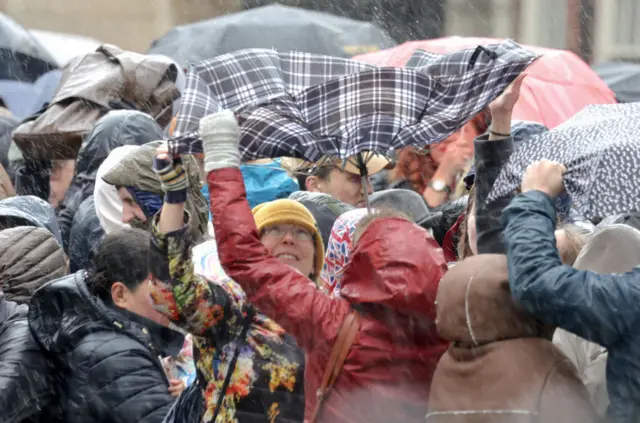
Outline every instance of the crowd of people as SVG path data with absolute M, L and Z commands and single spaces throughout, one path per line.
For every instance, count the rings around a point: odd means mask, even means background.
M 636 358 L 638 282 L 640 235 L 632 213 L 597 224 L 581 217 L 564 191 L 564 165 L 544 160 L 530 164 L 516 193 L 491 203 L 486 201 L 497 178 L 518 144 L 548 130 L 542 124 L 511 119 L 524 74 L 465 127 L 475 140 L 457 133 L 427 154 L 408 147 L 391 160 L 376 155 L 366 162 L 367 177 L 334 158 L 303 169 L 281 159 L 297 189 L 286 198 L 276 196 L 251 207 L 240 155 L 238 121 L 231 110 L 208 115 L 199 122 L 204 154 L 179 156 L 169 153 L 166 131 L 150 115 L 134 110 L 113 110 L 101 117 L 87 134 L 76 160 L 43 160 L 30 157 L 11 141 L 18 122 L 6 113 L 0 116 L 0 137 L 6 147 L 0 169 L 0 422 L 106 422 L 129 423 L 178 422 L 524 422 L 635 422 L 640 414 L 640 367 Z

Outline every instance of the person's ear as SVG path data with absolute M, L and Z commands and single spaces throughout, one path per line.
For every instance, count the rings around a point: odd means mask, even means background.
M 306 190 L 310 192 L 320 192 L 319 186 L 320 182 L 320 178 L 316 176 L 308 176 L 306 179 L 305 183 L 306 187 Z
M 128 301 L 128 295 L 129 291 L 127 287 L 121 282 L 114 282 L 111 287 L 111 295 L 113 303 L 117 306 L 121 308 L 126 308 Z

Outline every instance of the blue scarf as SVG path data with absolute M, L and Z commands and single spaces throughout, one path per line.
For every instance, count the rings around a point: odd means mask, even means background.
M 148 219 L 152 219 L 162 207 L 163 203 L 163 199 L 161 195 L 145 191 L 139 190 L 134 187 L 127 187 L 127 189 Z

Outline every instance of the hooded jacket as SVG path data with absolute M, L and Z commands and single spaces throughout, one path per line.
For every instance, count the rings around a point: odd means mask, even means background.
M 441 336 L 452 344 L 439 363 L 433 379 L 426 422 L 447 423 L 498 423 L 503 422 L 586 423 L 598 421 L 586 391 L 572 364 L 550 341 L 552 330 L 530 316 L 512 301 L 509 286 L 506 257 L 502 255 L 478 255 L 466 259 L 450 269 L 441 282 L 437 297 L 438 329 Z
M 62 238 L 55 212 L 49 203 L 37 197 L 28 195 L 29 196 L 18 196 L 5 199 L 0 201 L 0 230 L 20 226 L 33 226 L 46 229 L 51 232 L 57 242 L 62 246 Z
M 0 292 L 4 293 L 7 298 L 20 304 L 28 304 L 34 292 L 45 283 L 63 276 L 67 273 L 67 267 L 66 258 L 61 247 L 49 231 L 41 228 L 21 226 L 0 231 Z
M 123 145 L 141 145 L 163 138 L 162 131 L 153 118 L 146 114 L 138 111 L 124 110 L 118 110 L 110 112 L 98 120 L 91 131 L 86 137 L 76 159 L 76 170 L 74 178 L 66 194 L 61 207 L 58 212 L 60 226 L 65 246 L 65 251 L 68 251 L 69 238 L 74 216 L 81 203 L 88 197 L 93 194 L 97 172 L 101 164 L 109 155 L 112 150 Z
M 441 250 L 425 230 L 410 222 L 400 219 L 375 220 L 363 234 L 355 248 L 345 271 L 340 298 L 331 298 L 315 288 L 308 278 L 269 254 L 261 243 L 246 197 L 240 169 L 226 168 L 209 172 L 208 177 L 215 231 L 222 266 L 228 275 L 242 286 L 249 301 L 293 336 L 306 354 L 305 383 L 305 418 L 309 419 L 316 403 L 316 395 L 332 349 L 344 320 L 355 307 L 362 314 L 360 331 L 320 415 L 321 422 L 423 422 L 431 379 L 436 364 L 447 344 L 436 335 L 434 302 L 439 280 L 447 268 Z
M 27 320 L 27 305 L 20 305 L 7 300 L 0 292 L 0 405 L 1 415 L 0 420 L 4 423 L 21 423 L 27 421 L 37 421 L 42 414 L 42 409 L 48 406 L 56 395 L 55 388 L 52 377 L 53 373 L 53 365 L 42 352 L 30 332 Z
M 94 196 L 90 195 L 79 207 L 74 217 L 69 240 L 69 269 L 71 273 L 87 268 L 91 256 L 91 252 L 97 248 L 105 234 L 98 217 L 96 211 Z
M 142 191 L 156 194 L 160 196 L 164 195 L 160 181 L 152 167 L 157 147 L 162 143 L 159 141 L 146 144 L 137 148 L 120 160 L 112 169 L 105 173 L 102 179 L 107 183 L 116 187 L 132 187 Z M 207 233 L 207 224 L 209 220 L 209 211 L 206 200 L 201 192 L 200 174 L 198 164 L 193 156 L 183 156 L 182 161 L 188 179 L 189 193 L 186 205 L 186 209 L 193 218 L 192 228 L 194 239 L 201 240 Z
M 47 284 L 35 293 L 30 304 L 29 325 L 33 334 L 44 350 L 52 355 L 62 379 L 62 393 L 58 398 L 58 408 L 65 423 L 84 422 L 146 423 L 161 422 L 175 401 L 168 391 L 168 381 L 158 356 L 173 356 L 181 349 L 184 337 L 180 334 L 134 314 L 126 311 L 107 306 L 89 293 L 85 280 L 86 272 L 79 272 Z
M 130 228 L 130 225 L 122 222 L 123 210 L 123 204 L 118 194 L 116 187 L 107 183 L 103 180 L 103 176 L 116 166 L 125 157 L 137 150 L 138 146 L 128 146 L 116 147 L 103 162 L 98 169 L 95 183 L 94 194 L 95 212 L 106 235 L 116 230 Z
M 623 224 L 614 224 L 602 229 L 591 237 L 583 248 L 574 265 L 575 269 L 586 270 L 599 273 L 609 273 L 620 274 L 628 272 L 640 265 L 640 232 L 636 229 Z M 554 335 L 554 343 L 570 358 L 577 368 L 579 374 L 589 393 L 598 415 L 605 416 L 609 403 L 606 382 L 606 367 L 608 354 L 606 348 L 561 329 L 557 329 Z

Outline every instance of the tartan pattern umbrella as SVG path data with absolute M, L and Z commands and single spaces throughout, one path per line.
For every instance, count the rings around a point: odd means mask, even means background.
M 188 87 L 179 112 L 177 127 L 179 136 L 169 142 L 169 148 L 175 154 L 201 152 L 201 144 L 196 133 L 184 134 L 188 130 L 194 130 L 200 118 L 223 109 L 232 109 L 238 114 L 241 132 L 240 149 L 244 160 L 272 157 L 296 157 L 315 162 L 326 156 L 348 158 L 364 151 L 384 153 L 410 145 L 423 146 L 443 140 L 480 112 L 538 57 L 509 39 L 500 44 L 474 48 L 444 55 L 416 52 L 410 61 L 411 68 L 379 68 L 347 60 L 296 53 L 281 54 L 265 50 L 249 50 L 223 56 L 191 68 L 188 75 Z
M 513 154 L 496 181 L 487 200 L 489 202 L 508 195 L 520 185 L 522 177 L 528 165 L 543 158 L 564 164 L 567 169 L 564 180 L 566 190 L 573 204 L 580 213 L 589 219 L 598 218 L 639 210 L 640 204 L 640 174 L 638 170 L 640 163 L 640 103 L 588 106 L 566 122 L 551 130 L 524 141 Z

